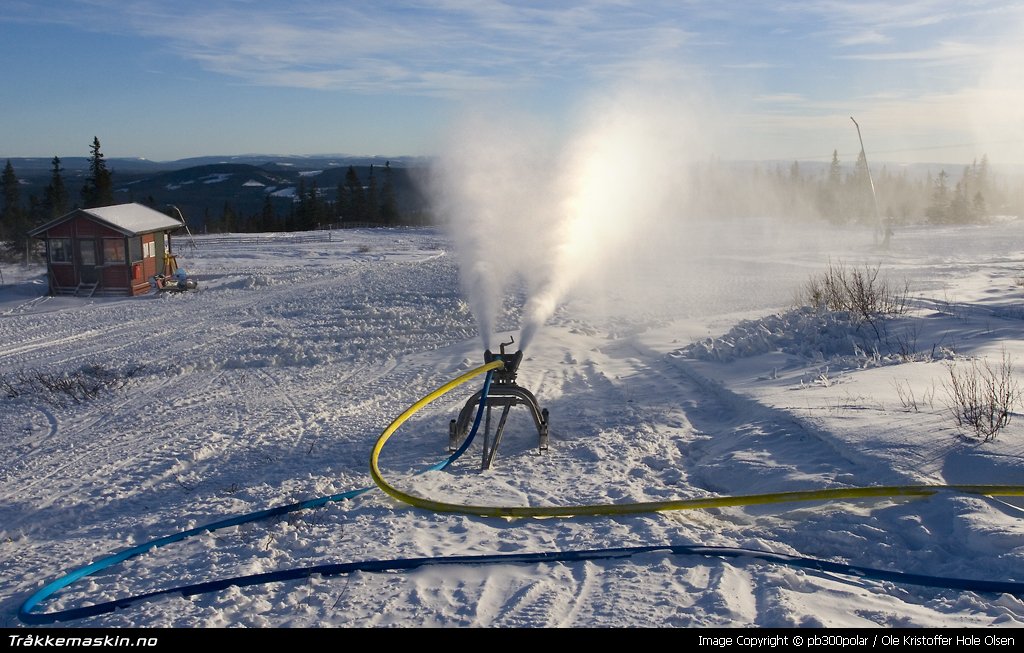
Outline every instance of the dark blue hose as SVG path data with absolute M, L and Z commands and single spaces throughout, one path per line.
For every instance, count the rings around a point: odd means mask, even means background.
M 473 425 L 463 444 L 445 461 L 439 465 L 435 465 L 432 469 L 443 470 L 460 457 L 467 450 L 474 440 L 482 419 L 487 402 L 488 396 L 493 374 L 493 371 L 488 371 L 486 375 L 479 405 Z
M 98 604 L 46 614 L 31 614 L 23 605 L 18 617 L 28 624 L 49 624 L 105 614 L 157 597 L 175 594 L 191 596 L 219 591 L 232 586 L 243 587 L 301 579 L 314 575 L 335 576 L 361 571 L 368 572 L 406 571 L 426 566 L 505 564 L 529 564 L 621 559 L 643 554 L 691 555 L 738 559 L 777 564 L 825 573 L 833 573 L 867 579 L 946 589 L 1024 596 L 1024 583 L 1009 581 L 995 581 L 941 577 L 892 571 L 746 548 L 676 544 L 545 552 L 429 557 L 362 561 L 321 565 L 277 571 L 180 586 Z

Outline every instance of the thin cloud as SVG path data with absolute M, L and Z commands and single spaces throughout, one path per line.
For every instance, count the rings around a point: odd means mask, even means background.
M 839 58 L 852 60 L 873 61 L 908 61 L 938 64 L 959 61 L 976 61 L 980 58 L 989 56 L 992 52 L 990 48 L 959 42 L 942 42 L 934 46 L 912 50 L 905 50 L 841 55 Z
M 885 35 L 874 29 L 869 29 L 859 32 L 850 34 L 840 37 L 839 41 L 840 45 L 847 46 L 854 46 L 858 45 L 887 43 L 891 41 L 891 37 Z
M 157 40 L 184 59 L 191 60 L 210 71 L 260 85 L 372 91 L 459 92 L 517 86 L 538 79 L 600 75 L 625 57 L 637 59 L 674 56 L 691 35 L 679 26 L 675 10 L 664 16 L 671 3 L 633 8 L 626 4 L 598 2 L 565 7 L 544 5 L 514 6 L 493 0 L 449 1 L 438 3 L 389 5 L 310 2 L 291 2 L 284 6 L 230 2 L 179 2 L 172 6 L 148 0 L 131 2 L 93 1 L 72 3 L 66 12 L 45 9 L 30 15 L 26 4 L 11 20 L 60 23 L 100 32 L 129 32 Z
M 775 104 L 787 104 L 804 103 L 808 100 L 804 95 L 793 93 L 777 93 L 773 94 L 762 94 L 754 97 L 755 102 Z

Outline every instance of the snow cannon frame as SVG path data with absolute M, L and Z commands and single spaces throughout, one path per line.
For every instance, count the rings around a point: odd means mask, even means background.
M 503 368 L 495 371 L 486 398 L 486 409 L 483 430 L 483 448 L 481 470 L 490 468 L 502 436 L 510 410 L 514 406 L 523 405 L 528 408 L 538 432 L 538 451 L 543 452 L 548 449 L 549 415 L 547 408 L 541 409 L 533 393 L 516 383 L 517 372 L 524 354 L 521 349 L 512 354 L 506 353 L 505 347 L 514 343 L 514 338 L 508 343 L 501 343 L 499 355 L 486 350 L 484 354 L 485 364 L 501 359 L 505 364 Z M 467 436 L 477 407 L 481 402 L 483 390 L 478 390 L 467 402 L 456 419 L 451 420 L 449 426 L 449 452 L 454 453 Z M 491 431 L 492 411 L 493 407 L 500 407 L 502 411 L 492 438 Z

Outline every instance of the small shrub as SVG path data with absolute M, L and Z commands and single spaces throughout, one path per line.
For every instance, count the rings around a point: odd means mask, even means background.
M 971 431 L 984 442 L 993 441 L 999 432 L 1008 425 L 1014 409 L 1021 399 L 1021 388 L 1013 376 L 1012 361 L 1004 350 L 1000 365 L 995 369 L 987 360 L 980 363 L 972 359 L 969 367 L 962 367 L 953 362 L 948 365 L 950 381 L 943 384 L 947 394 L 946 405 L 960 428 Z
M 905 383 L 895 379 L 892 382 L 901 404 L 906 411 L 919 412 L 918 401 L 908 380 Z
M 812 276 L 806 283 L 797 300 L 815 307 L 835 311 L 845 311 L 868 321 L 879 315 L 902 315 L 906 313 L 909 290 L 909 281 L 905 281 L 901 287 L 894 286 L 884 278 L 880 278 L 880 266 L 871 267 L 866 265 L 862 268 L 847 268 L 843 263 L 830 264 L 825 272 L 817 276 Z
M 21 396 L 40 396 L 53 406 L 64 406 L 68 401 L 77 404 L 96 398 L 103 392 L 116 390 L 124 387 L 145 369 L 142 365 L 128 366 L 118 370 L 113 370 L 100 365 L 90 364 L 75 370 L 52 373 L 43 371 L 30 372 L 23 370 L 13 374 L 0 377 L 0 395 L 12 400 Z

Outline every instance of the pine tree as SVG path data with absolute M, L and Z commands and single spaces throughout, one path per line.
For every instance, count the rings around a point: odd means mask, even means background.
M 987 154 L 983 154 L 978 168 L 977 175 L 978 190 L 985 196 L 990 196 L 992 188 L 991 187 L 992 180 L 991 180 L 989 164 Z
M 827 183 L 831 188 L 838 188 L 841 182 L 841 166 L 837 151 L 834 148 L 832 160 L 830 164 Z
M 964 180 L 957 182 L 947 208 L 947 220 L 951 222 L 964 223 L 971 221 L 971 209 L 967 194 L 966 184 Z
M 310 195 L 305 183 L 305 177 L 300 177 L 295 200 L 292 205 L 292 214 L 290 230 L 300 231 L 307 230 L 312 220 L 312 215 L 313 209 Z
M 374 172 L 374 167 L 371 163 L 369 174 L 369 181 L 365 204 L 366 220 L 369 222 L 378 222 L 379 218 L 379 196 L 376 178 Z
M 3 206 L 0 210 L 0 239 L 6 239 L 12 236 L 17 226 L 21 221 L 21 214 L 19 181 L 9 158 L 4 168 L 0 182 L 2 188 Z
M 260 218 L 260 227 L 263 232 L 268 232 L 277 230 L 277 221 L 274 208 L 273 203 L 269 194 L 265 195 Z
M 345 176 L 345 184 L 343 197 L 339 197 L 340 210 L 342 219 L 347 222 L 362 222 L 367 220 L 365 208 L 365 198 L 362 184 L 354 167 L 350 165 Z
M 848 181 L 848 206 L 849 212 L 854 218 L 871 222 L 875 221 L 871 179 L 865 152 L 862 150 L 858 155 L 854 170 Z
M 974 220 L 979 221 L 985 220 L 988 216 L 987 206 L 984 197 L 980 191 L 977 191 L 973 197 L 972 200 L 971 212 Z
M 82 196 L 84 203 L 84 208 L 92 208 L 114 204 L 112 174 L 108 169 L 103 155 L 100 151 L 100 142 L 95 136 L 91 149 L 91 154 L 89 168 L 89 175 L 82 190 Z
M 237 223 L 237 214 L 230 202 L 226 201 L 223 206 L 220 224 L 222 231 L 227 233 L 231 233 L 239 231 Z
M 0 185 L 4 202 L 0 217 L 0 239 L 6 240 L 7 249 L 11 254 L 16 256 L 24 254 L 31 239 L 28 234 L 31 227 L 28 214 L 21 205 L 20 192 L 20 182 L 9 159 L 0 178 Z M 33 204 L 38 203 L 33 199 Z
M 843 216 L 841 204 L 841 194 L 842 188 L 841 167 L 837 150 L 834 150 L 832 159 L 827 176 L 819 193 L 819 208 L 822 216 L 834 222 L 843 222 Z
M 336 194 L 336 200 L 334 203 L 334 210 L 333 217 L 335 222 L 340 222 L 344 216 L 345 207 L 346 187 L 343 181 L 339 181 L 336 186 L 335 192 Z
M 61 162 L 60 157 L 54 156 L 52 166 L 51 180 L 44 190 L 43 205 L 43 212 L 48 220 L 66 214 L 70 207 L 70 197 L 63 180 Z
M 389 161 L 386 161 L 384 171 L 384 180 L 381 193 L 380 210 L 380 218 L 386 224 L 390 225 L 397 224 L 399 216 L 393 186 L 392 173 Z
M 941 170 L 934 185 L 931 202 L 925 212 L 930 221 L 934 223 L 943 223 L 949 221 L 949 205 L 948 174 L 943 170 Z
M 295 230 L 311 230 L 317 228 L 319 224 L 327 221 L 327 207 L 321 196 L 318 186 L 315 180 L 306 188 L 301 179 L 298 193 L 299 199 Z

